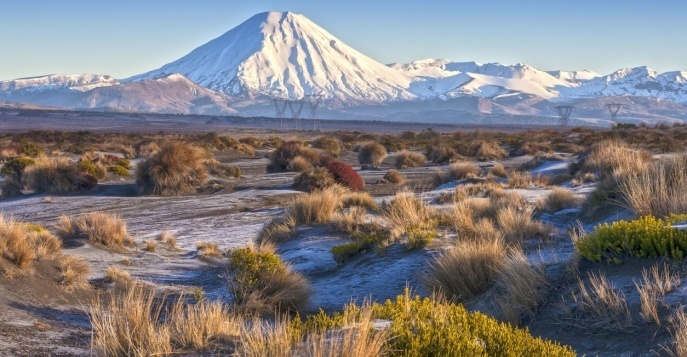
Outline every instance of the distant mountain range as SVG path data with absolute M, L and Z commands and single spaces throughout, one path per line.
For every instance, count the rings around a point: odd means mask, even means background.
M 427 59 L 405 64 L 384 65 L 355 50 L 300 14 L 271 12 L 256 15 L 219 37 L 199 47 L 180 59 L 143 74 L 119 80 L 106 75 L 53 75 L 0 82 L 0 101 L 29 103 L 54 107 L 173 113 L 261 115 L 273 115 L 269 100 L 274 97 L 297 99 L 309 94 L 321 94 L 325 99 L 325 117 L 348 118 L 380 118 L 421 121 L 473 121 L 494 120 L 539 122 L 555 115 L 555 106 L 562 102 L 575 104 L 577 108 L 573 116 L 588 123 L 598 123 L 609 117 L 604 104 L 615 102 L 624 104 L 620 117 L 630 121 L 670 121 L 687 119 L 687 72 L 658 73 L 646 67 L 628 68 L 604 75 L 589 71 L 542 71 L 526 64 L 504 65 L 497 63 L 454 62 L 442 59 Z

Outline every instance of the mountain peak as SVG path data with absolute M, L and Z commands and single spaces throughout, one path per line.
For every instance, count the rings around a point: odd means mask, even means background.
M 407 89 L 412 81 L 411 77 L 375 61 L 350 47 L 303 15 L 289 12 L 266 12 L 255 15 L 233 29 L 197 48 L 185 56 L 158 69 L 124 80 L 135 81 L 162 76 L 178 72 L 192 81 L 205 87 L 231 95 L 253 98 L 258 96 L 300 98 L 311 93 L 319 93 L 330 99 L 334 98 L 347 103 L 363 103 L 416 98 Z

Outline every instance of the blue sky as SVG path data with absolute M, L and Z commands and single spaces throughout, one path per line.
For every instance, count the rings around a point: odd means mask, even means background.
M 626 0 L 622 1 L 560 0 L 411 1 L 405 0 L 384 1 L 362 0 L 333 1 L 329 0 L 243 0 L 190 1 L 168 0 L 90 0 L 0 0 L 0 80 L 55 73 L 103 73 L 122 78 L 157 68 L 186 54 L 195 48 L 229 30 L 260 11 L 289 11 L 302 13 L 354 48 L 383 63 L 404 62 L 431 57 L 465 61 L 513 63 L 523 62 L 545 70 L 561 69 L 568 70 L 590 69 L 605 74 L 622 67 L 646 65 L 658 71 L 687 70 L 687 0 Z

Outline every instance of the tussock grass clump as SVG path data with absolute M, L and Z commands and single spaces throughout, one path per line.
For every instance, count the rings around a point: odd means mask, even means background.
M 104 280 L 106 282 L 112 282 L 118 284 L 125 284 L 131 282 L 132 278 L 129 272 L 120 268 L 116 266 L 109 266 L 106 270 Z
M 380 166 L 382 162 L 387 155 L 387 151 L 385 147 L 379 143 L 373 142 L 368 142 L 360 147 L 358 158 L 359 163 L 364 167 L 376 167 Z
M 405 178 L 399 171 L 394 169 L 389 169 L 383 178 L 384 181 L 396 185 L 401 185 L 405 182 Z
M 59 236 L 65 239 L 85 239 L 92 243 L 102 245 L 108 247 L 121 247 L 125 244 L 129 244 L 133 241 L 128 234 L 125 221 L 120 216 L 101 212 L 92 212 L 77 216 L 68 216 L 64 215 L 60 217 L 57 228 Z
M 492 174 L 498 177 L 504 178 L 508 177 L 508 173 L 504 166 L 501 164 L 496 164 L 492 167 L 491 172 Z
M 581 171 L 596 173 L 603 179 L 613 176 L 628 173 L 636 173 L 641 171 L 648 166 L 651 160 L 651 155 L 643 151 L 631 149 L 625 142 L 618 140 L 608 140 L 597 143 L 593 146 L 591 152 L 581 163 Z
M 203 150 L 182 142 L 169 141 L 162 144 L 159 150 L 153 154 L 146 160 L 138 165 L 136 173 L 138 190 L 142 194 L 175 195 L 187 194 L 194 192 L 205 184 L 208 178 L 207 169 L 203 163 L 205 159 L 205 154 Z
M 407 237 L 407 241 L 408 247 L 412 249 L 421 248 L 430 243 L 437 234 L 436 230 L 438 223 L 434 216 L 434 211 L 428 207 L 419 199 L 413 194 L 409 192 L 398 192 L 390 202 L 381 207 L 381 214 L 387 221 L 389 225 L 391 240 L 395 240 L 404 235 Z
M 666 347 L 665 349 L 671 356 L 678 357 L 682 357 L 687 356 L 687 314 L 684 306 L 680 306 L 675 312 L 672 317 L 672 329 L 671 333 L 672 337 L 672 348 Z
M 222 253 L 217 243 L 215 242 L 199 242 L 197 245 L 197 252 L 199 256 L 204 256 L 218 258 L 222 256 Z
M 394 164 L 396 168 L 401 169 L 420 167 L 424 166 L 426 162 L 426 157 L 421 153 L 413 152 L 404 150 L 397 153 L 394 159 Z
M 524 172 L 514 171 L 508 177 L 507 187 L 512 188 L 528 188 L 533 186 L 538 187 L 545 187 L 549 184 L 549 180 L 547 176 L 543 176 L 539 174 L 535 176 L 528 172 Z
M 680 285 L 681 281 L 679 275 L 673 273 L 665 262 L 662 267 L 655 265 L 651 268 L 642 270 L 642 279 L 645 283 L 641 284 L 634 282 L 639 294 L 641 307 L 640 316 L 646 322 L 654 322 L 660 326 L 661 322 L 658 311 L 661 303 L 661 298 L 668 292 L 672 291 L 675 287 Z
M 88 263 L 80 258 L 66 255 L 60 257 L 58 261 L 61 275 L 61 283 L 66 286 L 71 286 L 87 284 L 86 278 L 90 270 Z
M 66 158 L 51 158 L 41 157 L 36 160 L 35 164 L 26 167 L 22 176 L 25 183 L 32 189 L 38 192 L 57 193 L 63 193 L 74 192 L 83 189 L 88 189 L 94 187 L 97 183 L 97 178 L 90 176 L 81 174 L 80 170 Z
M 235 303 L 251 311 L 264 312 L 272 312 L 276 308 L 282 311 L 292 310 L 297 311 L 303 308 L 309 299 L 310 289 L 307 279 L 299 273 L 291 269 L 289 265 L 283 262 L 275 252 L 274 246 L 267 244 L 258 246 L 250 245 L 246 247 L 233 250 L 228 253 L 230 262 L 227 283 L 228 289 Z
M 497 271 L 503 266 L 506 255 L 506 248 L 503 241 L 496 239 L 489 241 L 475 241 L 471 240 L 459 241 L 456 246 L 439 255 L 430 265 L 428 273 L 424 276 L 424 280 L 429 289 L 443 293 L 449 298 L 465 301 L 486 290 L 491 284 Z
M 582 280 L 578 278 L 578 285 L 579 293 L 573 295 L 575 317 L 578 322 L 594 328 L 601 328 L 618 331 L 628 329 L 632 324 L 632 318 L 624 294 L 615 287 L 603 274 L 597 275 L 593 273 L 589 273 L 589 285 L 586 285 Z
M 277 244 L 291 240 L 295 234 L 294 230 L 297 224 L 293 217 L 290 215 L 285 215 L 287 216 L 274 219 L 269 222 L 262 228 L 257 237 L 256 242 L 259 245 L 266 243 L 270 243 Z
M 637 173 L 620 182 L 619 187 L 619 193 L 621 198 L 634 213 L 640 216 L 649 215 L 664 217 L 673 214 L 680 214 L 687 213 L 687 159 L 687 155 L 656 162 L 642 169 Z
M 450 178 L 453 180 L 459 180 L 478 176 L 481 170 L 477 164 L 468 162 L 459 162 L 450 165 L 449 170 Z
M 546 275 L 542 268 L 533 266 L 521 250 L 517 249 L 511 249 L 503 265 L 496 273 L 496 288 L 503 294 L 497 294 L 496 303 L 506 320 L 512 323 L 518 324 L 525 318 L 529 318 L 533 317 L 541 301 L 547 284 L 546 279 Z
M 497 160 L 502 158 L 508 156 L 508 152 L 499 146 L 498 143 L 490 141 L 483 141 L 480 145 L 477 151 L 476 155 L 480 161 L 486 161 Z
M 687 216 L 673 216 L 665 220 L 659 219 L 649 216 L 630 221 L 617 221 L 610 224 L 605 223 L 596 227 L 594 231 L 577 239 L 575 245 L 581 257 L 594 262 L 604 261 L 622 263 L 621 257 L 626 254 L 642 258 L 667 257 L 673 259 L 681 260 L 687 257 L 687 231 L 677 229 L 670 227 L 673 222 L 687 220 Z
M 577 207 L 583 200 L 577 196 L 571 191 L 567 189 L 558 187 L 554 187 L 547 197 L 538 202 L 538 208 L 545 212 L 554 213 L 564 209 Z
M 156 298 L 154 291 L 149 291 L 141 284 L 137 284 L 121 296 L 103 301 L 98 299 L 91 305 L 89 314 L 93 333 L 92 347 L 96 354 L 106 356 L 167 356 L 183 350 L 193 349 L 197 350 L 207 346 L 215 339 L 238 337 L 242 319 L 229 313 L 220 303 L 201 301 L 196 304 L 186 304 L 183 296 L 174 301 L 169 309 L 165 298 Z
M 342 199 L 341 207 L 344 208 L 355 207 L 353 206 L 362 207 L 374 211 L 378 210 L 379 208 L 374 199 L 369 193 L 365 192 L 351 192 L 345 194 Z
M 518 243 L 528 239 L 539 237 L 540 238 L 548 238 L 553 231 L 552 227 L 545 225 L 539 221 L 533 221 L 533 211 L 529 209 L 519 209 L 514 206 L 507 206 L 498 210 L 496 216 L 496 224 L 503 233 L 509 243 Z
M 287 214 L 292 218 L 296 225 L 326 224 L 330 222 L 336 209 L 340 207 L 342 202 L 343 190 L 339 187 L 335 186 L 324 190 L 316 191 L 309 194 L 296 197 L 286 208 Z

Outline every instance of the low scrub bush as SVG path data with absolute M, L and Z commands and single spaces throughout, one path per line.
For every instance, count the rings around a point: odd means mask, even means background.
M 425 156 L 421 153 L 414 152 L 408 151 L 401 151 L 396 154 L 394 160 L 394 164 L 397 169 L 404 169 L 408 168 L 421 167 L 425 165 L 426 161 Z
M 326 189 L 332 186 L 336 183 L 334 175 L 326 167 L 315 167 L 301 173 L 295 177 L 292 187 L 295 189 L 309 192 Z
M 131 244 L 132 240 L 127 231 L 126 224 L 120 216 L 101 212 L 94 212 L 76 216 L 68 216 L 64 215 L 60 217 L 57 228 L 59 236 L 66 240 L 69 239 L 85 239 L 92 243 L 102 245 L 108 247 L 121 247 L 125 244 Z
M 209 174 L 222 179 L 236 179 L 241 177 L 241 171 L 240 167 L 233 165 L 225 164 L 213 159 L 204 161 L 205 168 L 206 167 Z
M 68 160 L 63 158 L 43 158 L 36 159 L 36 163 L 27 167 L 24 171 L 23 180 L 30 188 L 38 192 L 55 193 L 66 193 L 78 191 L 84 189 L 89 189 L 97 185 L 97 179 L 92 176 L 82 174 L 78 168 Z
M 106 175 L 107 169 L 101 162 L 95 163 L 92 161 L 85 158 L 81 158 L 76 165 L 81 172 L 92 176 L 98 179 L 98 180 L 102 180 Z
M 436 148 L 431 146 L 427 148 L 427 156 L 429 160 L 437 164 L 447 164 L 464 158 L 454 149 L 449 147 L 440 147 Z
M 344 145 L 338 139 L 331 137 L 327 136 L 323 136 L 313 141 L 312 146 L 316 148 L 320 149 L 333 156 L 334 157 L 339 157 L 341 151 Z
M 364 253 L 369 250 L 379 248 L 388 240 L 388 236 L 380 232 L 373 232 L 369 233 L 364 233 L 354 234 L 352 238 L 352 242 L 342 244 L 332 247 L 331 251 L 335 261 L 340 264 L 344 263 L 356 256 Z
M 317 151 L 305 145 L 302 141 L 288 141 L 283 143 L 269 155 L 270 163 L 267 167 L 267 172 L 283 172 L 289 170 L 289 165 L 293 159 L 299 156 L 311 164 L 319 161 L 321 154 Z
M 327 170 L 331 173 L 336 183 L 340 184 L 354 191 L 361 191 L 364 187 L 365 183 L 359 174 L 349 165 L 345 163 L 338 161 L 329 161 L 325 166 Z
M 107 171 L 119 176 L 127 177 L 131 176 L 128 170 L 121 166 L 117 165 L 112 165 L 114 166 L 108 166 Z
M 311 167 L 311 163 L 305 158 L 301 156 L 296 156 L 296 157 L 292 159 L 289 163 L 287 167 L 290 171 L 302 173 L 310 169 Z
M 229 275 L 227 279 L 228 289 L 235 303 L 253 311 L 264 312 L 271 312 L 276 308 L 282 311 L 297 311 L 303 308 L 308 301 L 310 290 L 307 279 L 284 263 L 274 251 L 274 247 L 270 245 L 261 245 L 259 246 L 250 246 L 233 250 L 228 253 L 229 259 Z
M 402 185 L 405 181 L 405 177 L 398 171 L 394 169 L 391 169 L 387 171 L 388 172 L 384 175 L 383 180 L 385 181 L 395 185 Z
M 13 179 L 18 182 L 20 182 L 25 169 L 27 167 L 34 164 L 36 161 L 35 159 L 27 157 L 15 157 L 17 158 L 12 158 L 5 162 L 0 169 L 0 174 L 7 179 Z
M 666 257 L 674 259 L 681 260 L 687 257 L 687 232 L 669 226 L 677 221 L 687 220 L 687 216 L 681 216 L 672 216 L 664 220 L 649 216 L 630 221 L 617 221 L 610 224 L 605 223 L 596 227 L 594 231 L 577 239 L 575 245 L 582 258 L 595 262 L 608 261 L 620 263 L 622 256 L 626 254 L 642 258 Z
M 373 142 L 368 142 L 360 147 L 358 158 L 359 163 L 364 167 L 376 167 L 380 166 L 382 162 L 387 155 L 387 151 L 385 147 L 379 143 Z
M 154 153 L 146 160 L 138 165 L 136 173 L 138 190 L 142 194 L 177 195 L 195 192 L 205 184 L 208 177 L 207 170 L 204 164 L 205 154 L 202 150 L 182 142 L 170 142 L 163 143 L 159 150 Z

